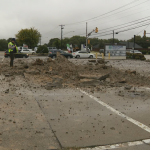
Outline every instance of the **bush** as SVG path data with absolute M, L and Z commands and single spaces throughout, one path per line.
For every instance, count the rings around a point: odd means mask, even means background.
M 146 55 L 144 54 L 147 54 L 147 50 L 143 50 L 142 53 L 142 54 Z
M 40 45 L 42 46 L 39 46 L 36 52 L 37 53 L 48 53 L 48 48 L 44 45 Z
M 142 60 L 146 60 L 146 59 L 143 54 L 130 53 L 126 53 L 126 58 L 129 59 L 135 59 Z

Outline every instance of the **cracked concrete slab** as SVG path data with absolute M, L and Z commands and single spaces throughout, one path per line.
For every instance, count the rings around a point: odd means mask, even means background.
M 36 96 L 36 99 L 40 105 L 46 117 L 50 123 L 56 135 L 60 142 L 63 147 L 83 147 L 101 145 L 105 145 L 118 143 L 143 139 L 150 138 L 150 134 L 125 119 L 118 116 L 112 112 L 91 99 L 87 96 L 83 94 L 79 91 L 75 89 L 74 90 L 70 89 L 62 89 L 60 90 L 55 90 L 49 91 L 42 96 Z
M 58 143 L 52 131 L 49 126 L 48 122 L 43 114 L 34 98 L 31 96 L 19 94 L 5 94 L 1 93 L 0 98 L 0 115 L 1 113 L 0 120 L 0 148 L 1 150 L 10 149 L 16 150 L 21 149 L 31 150 L 35 149 L 39 150 L 46 149 L 55 149 L 60 148 Z
M 105 92 L 96 92 L 92 93 L 95 97 L 99 97 L 99 99 L 111 106 L 119 111 L 136 120 L 144 124 L 149 127 L 150 127 L 150 117 L 149 119 L 150 111 L 149 112 L 150 104 L 150 95 L 149 91 L 148 91 L 144 89 L 137 88 L 133 88 L 130 90 L 124 91 L 122 86 L 122 88 L 113 88 L 109 89 Z M 136 90 L 133 90 L 134 89 Z

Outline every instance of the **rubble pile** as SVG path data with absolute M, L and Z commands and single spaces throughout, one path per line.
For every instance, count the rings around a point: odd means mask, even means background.
M 101 59 L 97 61 L 95 60 L 88 60 L 90 61 L 86 64 L 82 65 L 77 65 L 73 63 L 69 60 L 59 54 L 58 55 L 57 57 L 54 61 L 50 58 L 44 60 L 40 59 L 32 60 L 31 62 L 27 61 L 19 60 L 15 61 L 15 66 L 12 68 L 9 67 L 9 60 L 6 61 L 0 65 L 0 73 L 4 75 L 15 76 L 20 75 L 27 79 L 30 83 L 39 84 L 44 87 L 48 90 L 50 90 L 54 88 L 73 87 L 86 87 L 93 86 L 95 87 L 99 85 L 115 87 L 123 86 L 121 85 L 124 84 L 124 86 L 132 85 L 137 85 L 141 86 L 145 85 L 149 86 L 150 84 L 150 79 L 142 76 L 135 71 L 133 70 L 124 70 L 122 71 L 118 69 L 112 68 L 112 66 L 108 65 L 107 66 L 107 62 Z

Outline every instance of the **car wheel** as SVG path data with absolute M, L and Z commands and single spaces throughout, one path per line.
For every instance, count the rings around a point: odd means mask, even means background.
M 72 57 L 69 56 L 66 58 L 70 59 Z
M 92 54 L 91 56 L 90 54 L 89 58 L 93 58 Z
M 79 59 L 81 57 L 78 55 L 75 57 Z
M 32 55 L 36 54 L 34 53 L 33 51 Z
M 23 58 L 26 58 L 26 56 L 23 56 Z

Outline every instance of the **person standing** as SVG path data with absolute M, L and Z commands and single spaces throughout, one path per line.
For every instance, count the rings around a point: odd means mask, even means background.
M 13 67 L 13 64 L 15 53 L 19 52 L 18 51 L 18 49 L 15 42 L 16 42 L 15 38 L 13 38 L 12 37 L 11 42 L 8 43 L 8 51 L 10 55 L 10 67 Z

